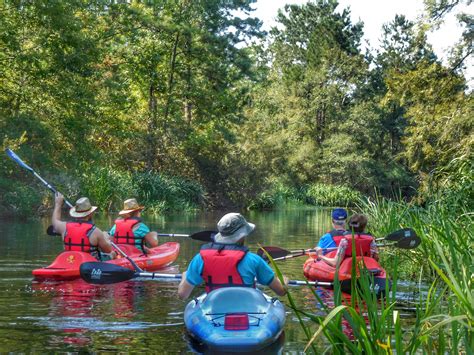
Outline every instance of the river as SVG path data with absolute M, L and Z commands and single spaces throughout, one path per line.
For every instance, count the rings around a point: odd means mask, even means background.
M 37 282 L 32 279 L 31 270 L 50 264 L 62 249 L 62 243 L 59 237 L 47 236 L 45 231 L 50 219 L 28 221 L 1 221 L 3 231 L 0 243 L 0 352 L 117 352 L 190 353 L 198 351 L 187 336 L 182 317 L 186 302 L 177 299 L 177 282 L 131 281 L 113 285 L 91 286 L 81 280 L 66 282 Z M 319 236 L 330 228 L 330 210 L 313 208 L 266 212 L 245 212 L 247 220 L 257 225 L 256 231 L 249 237 L 247 245 L 255 252 L 259 244 L 277 246 L 287 249 L 307 248 L 314 246 Z M 213 230 L 223 212 L 175 213 L 156 217 L 144 216 L 151 229 L 164 233 L 192 233 L 203 230 Z M 287 307 L 287 320 L 284 337 L 267 353 L 302 353 L 306 342 L 305 337 L 293 313 Z M 180 255 L 168 272 L 183 272 L 191 259 L 199 250 L 200 242 L 178 238 L 161 237 L 161 241 L 179 241 L 181 245 Z M 282 271 L 292 279 L 302 280 L 303 257 L 286 261 L 280 264 Z M 316 303 L 311 292 L 305 287 L 291 289 L 301 307 L 314 311 Z M 101 229 L 112 224 L 111 217 L 99 216 L 94 220 Z M 194 296 L 202 292 L 201 288 L 194 291 Z

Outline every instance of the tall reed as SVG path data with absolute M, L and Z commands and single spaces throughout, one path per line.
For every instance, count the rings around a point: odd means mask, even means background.
M 353 291 L 350 302 L 343 302 L 338 286 L 334 290 L 334 307 L 327 308 L 325 315 L 291 306 L 295 313 L 306 316 L 319 326 L 308 345 L 323 335 L 329 341 L 331 353 L 340 354 L 347 352 L 365 354 L 381 354 L 449 353 L 456 354 L 461 353 L 474 354 L 474 294 L 473 290 L 474 276 L 474 215 L 458 205 L 451 207 L 439 202 L 432 202 L 424 208 L 400 201 L 390 201 L 377 196 L 376 199 L 360 201 L 359 207 L 369 218 L 369 228 L 374 235 L 384 235 L 401 227 L 412 227 L 422 239 L 422 244 L 415 250 L 391 251 L 389 255 L 382 258 L 389 276 L 392 280 L 392 292 L 388 293 L 380 301 L 376 299 L 370 285 L 370 274 L 362 270 L 357 287 Z M 403 322 L 397 309 L 396 291 L 399 277 L 413 277 L 420 281 L 431 285 L 427 294 L 423 297 L 422 291 L 416 303 L 416 318 L 414 322 Z M 343 331 L 341 318 L 348 322 L 353 333 L 352 338 Z

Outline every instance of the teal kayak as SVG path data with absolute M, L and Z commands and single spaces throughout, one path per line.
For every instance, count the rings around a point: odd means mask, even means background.
M 257 289 L 245 287 L 230 287 L 214 290 L 208 294 L 204 294 L 189 302 L 185 309 L 184 316 L 185 325 L 190 335 L 198 341 L 208 346 L 209 350 L 241 352 L 257 351 L 268 346 L 276 341 L 282 333 L 286 316 L 283 304 L 276 298 L 272 298 Z

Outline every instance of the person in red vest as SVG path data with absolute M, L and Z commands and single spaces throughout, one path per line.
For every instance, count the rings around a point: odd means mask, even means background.
M 109 234 L 113 239 L 114 243 L 119 244 L 126 244 L 133 245 L 145 253 L 148 251 L 147 247 L 152 248 L 158 246 L 158 237 L 157 232 L 152 231 L 141 221 L 141 212 L 144 208 L 144 206 L 140 206 L 135 198 L 124 200 L 123 210 L 119 211 L 120 218 L 116 219 L 112 227 L 109 232 Z
M 357 239 L 359 239 L 360 248 L 355 252 L 360 253 L 378 260 L 378 249 L 374 237 L 370 234 L 365 231 L 368 221 L 367 217 L 362 214 L 355 214 L 351 216 L 348 222 L 349 230 L 346 234 L 346 236 L 352 237 L 352 230 L 356 238 L 356 247 L 357 245 Z
M 277 295 L 282 296 L 286 294 L 286 287 L 279 281 L 274 272 L 261 257 L 256 254 L 249 252 L 248 248 L 244 246 L 244 239 L 255 230 L 255 225 L 247 222 L 240 213 L 228 213 L 221 218 L 217 225 L 218 233 L 214 237 L 214 242 L 202 246 L 199 253 L 191 261 L 186 272 L 183 273 L 183 277 L 178 289 L 178 296 L 183 299 L 188 298 L 195 286 L 205 283 L 207 293 L 215 289 L 223 287 L 241 286 L 246 287 L 255 287 L 255 281 L 263 285 L 269 286 Z
M 98 207 L 92 206 L 88 198 L 84 197 L 77 200 L 74 206 L 70 209 L 69 213 L 73 220 L 69 222 L 61 221 L 61 207 L 64 201 L 64 197 L 58 192 L 55 197 L 55 204 L 52 216 L 52 223 L 55 231 L 61 234 L 63 238 L 64 248 L 67 251 L 78 251 L 87 252 L 100 260 L 100 251 L 104 253 L 111 254 L 112 259 L 115 256 L 111 245 L 108 239 L 100 229 L 96 227 L 92 220 L 93 213 Z
M 364 232 L 367 225 L 368 220 L 366 216 L 362 214 L 355 214 L 349 218 L 348 224 L 351 230 L 346 232 L 343 236 L 336 236 L 333 238 L 338 250 L 327 253 L 325 256 L 322 249 L 317 249 L 316 253 L 310 255 L 314 258 L 324 261 L 335 268 L 345 257 L 352 257 L 352 245 L 348 245 L 352 242 L 352 235 L 354 234 L 355 247 L 356 255 L 370 256 L 378 261 L 378 252 L 375 240 L 371 235 Z

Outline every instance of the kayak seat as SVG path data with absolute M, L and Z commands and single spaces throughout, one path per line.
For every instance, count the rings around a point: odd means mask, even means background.
M 201 308 L 204 314 L 212 315 L 231 313 L 266 313 L 271 303 L 267 301 L 267 300 L 261 291 L 248 287 L 226 287 L 211 291 L 206 297 L 202 303 Z
M 117 245 L 126 255 L 131 256 L 136 256 L 143 255 L 143 252 L 134 246 L 133 245 L 125 244 L 119 244 Z M 121 254 L 117 251 L 118 254 L 121 255 Z

